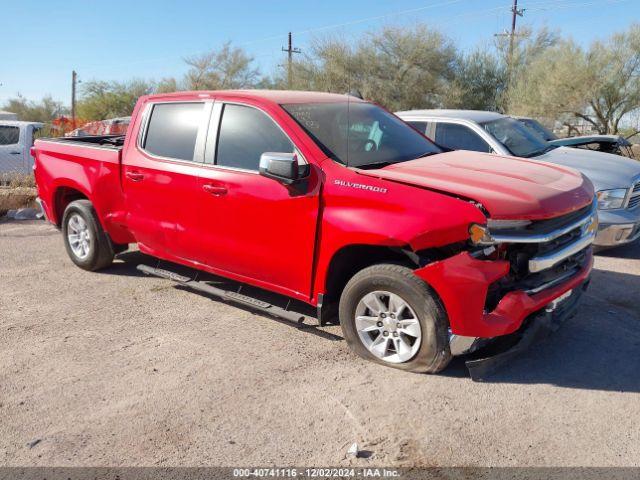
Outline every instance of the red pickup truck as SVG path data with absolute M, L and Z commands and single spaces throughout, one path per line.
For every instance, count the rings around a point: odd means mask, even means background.
M 465 151 L 445 152 L 382 107 L 348 96 L 322 93 L 274 91 L 210 91 L 146 96 L 139 99 L 126 135 L 37 140 L 34 149 L 39 199 L 49 221 L 61 228 L 68 255 L 81 269 L 96 270 L 109 266 L 116 254 L 135 242 L 143 253 L 267 290 L 317 307 L 320 324 L 337 315 L 347 342 L 361 357 L 409 371 L 436 372 L 444 369 L 452 357 L 507 339 L 512 352 L 541 329 L 574 314 L 577 301 L 587 284 L 592 266 L 591 244 L 597 227 L 593 188 L 588 179 L 573 170 L 550 164 Z M 163 270 L 142 267 L 146 272 L 161 275 L 277 316 L 298 318 L 290 310 Z

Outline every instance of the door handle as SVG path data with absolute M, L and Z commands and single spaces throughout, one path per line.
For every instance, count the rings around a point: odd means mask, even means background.
M 20 155 L 23 153 L 19 151 L 10 151 L 12 152 L 8 152 L 12 155 Z
M 126 175 L 126 177 L 135 182 L 139 182 L 140 181 L 144 178 L 144 174 L 134 171 L 127 171 L 125 175 Z
M 205 184 L 202 188 L 206 192 L 211 194 L 217 196 L 225 195 L 227 192 L 227 188 L 223 186 L 218 186 L 209 184 Z

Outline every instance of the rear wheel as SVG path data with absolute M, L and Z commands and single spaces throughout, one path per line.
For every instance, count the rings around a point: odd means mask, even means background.
M 378 264 L 359 271 L 347 284 L 340 299 L 340 321 L 345 338 L 352 349 L 362 357 L 382 364 L 409 371 L 435 373 L 445 368 L 451 358 L 448 342 L 448 322 L 445 312 L 433 291 L 407 267 L 391 264 Z
M 77 266 L 86 270 L 95 271 L 109 266 L 112 262 L 115 255 L 113 245 L 101 226 L 91 202 L 83 199 L 71 202 L 65 210 L 62 222 L 62 230 L 65 247 L 70 258 Z

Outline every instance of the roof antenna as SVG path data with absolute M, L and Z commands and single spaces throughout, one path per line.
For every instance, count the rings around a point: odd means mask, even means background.
M 357 98 L 362 100 L 364 99 L 362 95 L 359 90 L 355 89 L 351 89 L 348 93 L 344 94 L 346 95 Z

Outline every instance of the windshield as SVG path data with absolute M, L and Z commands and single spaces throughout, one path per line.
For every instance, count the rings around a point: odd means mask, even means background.
M 519 121 L 508 117 L 481 123 L 484 129 L 494 137 L 515 156 L 523 157 L 527 158 L 540 155 L 554 148 L 550 145 L 541 137 L 537 134 L 533 132 Z
M 378 106 L 363 102 L 341 102 L 332 103 L 290 104 L 282 106 L 314 140 L 330 158 L 349 166 L 358 167 L 380 167 L 385 165 L 415 159 L 429 154 L 440 153 L 440 149 L 419 133 L 399 119 Z
M 519 119 L 519 121 L 532 130 L 541 136 L 544 140 L 549 141 L 556 140 L 557 136 L 549 130 L 536 120 L 532 119 L 524 118 Z

